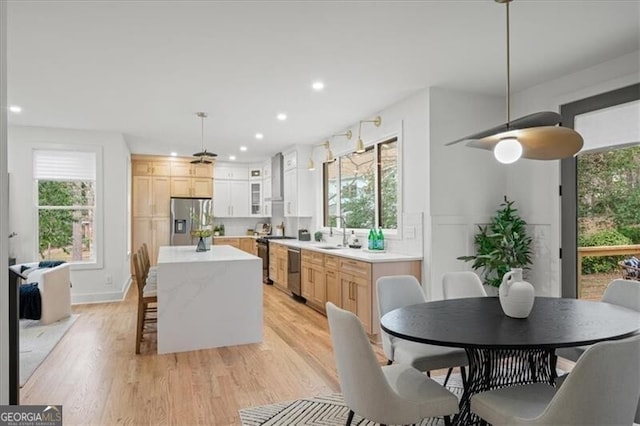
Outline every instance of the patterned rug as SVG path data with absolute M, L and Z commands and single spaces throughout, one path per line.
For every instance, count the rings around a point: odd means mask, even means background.
M 341 394 L 328 395 L 302 399 L 257 407 L 243 409 L 239 410 L 242 426 L 294 425 L 298 426 L 307 425 L 339 426 L 345 425 L 349 410 L 344 404 Z M 452 374 L 446 387 L 460 398 L 463 392 L 462 381 L 459 374 Z M 373 426 L 378 424 L 364 419 L 356 414 L 351 425 L 368 426 Z M 429 418 L 422 421 L 419 425 L 424 426 L 444 425 L 444 420 L 440 418 Z M 443 384 L 445 376 L 438 376 L 433 379 Z

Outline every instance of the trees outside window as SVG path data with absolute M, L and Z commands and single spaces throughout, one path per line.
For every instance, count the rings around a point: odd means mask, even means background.
M 396 229 L 398 225 L 398 146 L 397 137 L 368 147 L 364 153 L 350 153 L 340 157 L 334 163 L 325 163 L 323 168 L 324 194 L 324 217 L 323 222 L 325 226 L 335 226 L 339 225 L 336 219 L 341 215 L 346 219 L 346 228 L 355 229 L 367 229 L 375 227 L 381 227 L 385 229 Z
M 96 184 L 95 179 L 96 157 L 95 153 L 86 152 L 82 153 L 65 151 L 51 151 L 37 150 L 34 155 L 34 174 L 38 196 L 37 200 L 38 220 L 38 250 L 41 259 L 51 259 L 75 262 L 96 262 L 95 243 L 95 226 Z

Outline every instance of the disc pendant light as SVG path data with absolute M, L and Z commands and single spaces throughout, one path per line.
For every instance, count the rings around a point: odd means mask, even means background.
M 195 115 L 201 119 L 201 151 L 193 154 L 193 156 L 197 158 L 191 161 L 192 164 L 202 163 L 205 164 L 210 164 L 212 163 L 211 159 L 217 157 L 217 154 L 207 151 L 204 147 L 204 119 L 208 117 L 208 114 L 205 112 L 197 112 Z
M 506 98 L 506 123 L 484 131 L 476 133 L 446 144 L 451 145 L 465 141 L 467 146 L 493 151 L 497 160 L 506 164 L 512 163 L 521 158 L 540 160 L 556 160 L 570 157 L 579 152 L 583 145 L 583 139 L 580 134 L 569 128 L 556 126 L 563 120 L 559 113 L 547 111 L 531 114 L 512 121 L 510 114 L 511 89 L 510 74 L 510 27 L 509 4 L 512 0 L 494 0 L 498 3 L 506 5 L 506 61 L 507 65 Z

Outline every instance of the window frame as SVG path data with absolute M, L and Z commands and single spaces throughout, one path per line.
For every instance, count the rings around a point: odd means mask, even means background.
M 383 136 L 365 145 L 365 149 L 373 146 L 374 152 L 374 161 L 376 161 L 374 180 L 374 197 L 375 209 L 374 214 L 376 229 L 381 222 L 382 215 L 381 202 L 381 192 L 380 165 L 379 161 L 380 157 L 380 146 L 387 143 L 395 142 L 397 145 L 397 171 L 396 218 L 397 228 L 383 228 L 386 237 L 393 239 L 402 239 L 402 192 L 403 188 L 402 181 L 402 142 L 401 131 Z M 331 226 L 327 226 L 328 210 L 328 205 L 325 200 L 328 200 L 328 176 L 326 169 L 328 162 L 323 161 L 321 171 L 322 193 L 320 214 L 322 214 L 321 221 L 321 228 L 323 232 L 328 232 Z M 335 162 L 337 165 L 338 171 L 337 197 L 338 201 L 337 208 L 341 212 L 341 170 L 340 163 L 346 156 L 356 152 L 352 149 L 347 151 L 342 151 L 335 155 Z M 359 237 L 364 237 L 368 235 L 369 229 L 359 228 L 346 228 L 348 234 L 352 231 Z
M 32 164 L 36 151 L 58 151 L 87 152 L 95 154 L 95 205 L 93 208 L 93 248 L 95 252 L 94 260 L 88 261 L 69 261 L 70 269 L 75 270 L 87 270 L 102 269 L 104 264 L 103 243 L 104 239 L 103 190 L 103 156 L 102 147 L 98 146 L 91 146 L 76 144 L 40 144 L 32 147 Z M 31 172 L 33 192 L 33 221 L 35 232 L 33 243 L 33 253 L 34 259 L 39 259 L 39 212 L 41 209 L 39 203 L 39 194 L 38 179 L 35 178 L 35 170 L 32 168 Z M 87 206 L 64 206 L 63 209 L 85 208 Z

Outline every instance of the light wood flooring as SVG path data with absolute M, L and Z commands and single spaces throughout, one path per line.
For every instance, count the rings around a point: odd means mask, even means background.
M 226 425 L 239 424 L 238 410 L 242 408 L 337 392 L 339 389 L 326 318 L 271 286 L 264 285 L 264 343 L 157 356 L 155 334 L 145 339 L 140 355 L 135 356 L 136 296 L 135 286 L 131 288 L 125 302 L 73 306 L 73 312 L 81 315 L 73 326 L 21 390 L 21 404 L 62 404 L 65 425 L 108 425 L 123 424 L 142 425 L 181 424 Z M 384 359 L 381 350 L 377 349 L 381 363 Z
M 264 343 L 157 356 L 155 335 L 144 340 L 141 355 L 135 355 L 136 297 L 135 287 L 131 288 L 125 302 L 73 306 L 73 312 L 81 316 L 21 390 L 21 404 L 62 404 L 65 425 L 156 425 L 167 424 L 190 425 L 239 425 L 238 409 L 337 392 L 339 388 L 326 318 L 271 286 L 264 286 Z M 381 363 L 386 361 L 380 348 L 375 349 Z

